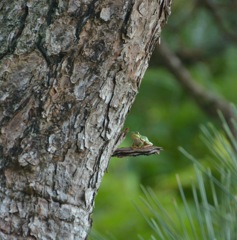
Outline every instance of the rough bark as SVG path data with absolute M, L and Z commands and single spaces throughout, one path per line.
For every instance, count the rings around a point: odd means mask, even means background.
M 161 29 L 170 12 L 170 1 L 144 0 L 133 1 L 129 0 L 69 0 L 41 0 L 37 1 L 15 0 L 2 0 L 0 6 L 0 131 L 0 239 L 85 239 L 91 226 L 91 215 L 96 194 L 110 158 L 118 143 L 117 139 L 120 133 L 126 116 L 138 91 L 142 77 L 147 67 L 149 58 L 160 35 Z
M 154 154 L 160 154 L 160 152 L 162 149 L 161 147 L 155 146 L 148 146 L 150 147 L 137 148 L 129 147 L 123 148 L 119 148 L 115 150 L 112 156 L 120 158 L 127 157 L 131 157 L 142 156 L 140 155 L 146 156 Z

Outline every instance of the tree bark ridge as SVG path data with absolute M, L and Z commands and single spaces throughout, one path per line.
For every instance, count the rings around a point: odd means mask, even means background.
M 152 51 L 161 33 L 161 23 L 167 20 L 167 14 L 159 16 L 159 5 L 156 0 L 130 1 L 105 1 L 48 1 L 44 0 L 34 1 L 15 0 L 10 3 L 6 1 L 2 2 L 0 13 L 1 19 L 6 19 L 0 44 L 1 63 L 0 68 L 0 169 L 1 173 L 0 192 L 0 239 L 85 239 L 91 226 L 91 214 L 93 210 L 94 200 L 110 158 L 117 146 L 117 140 L 127 114 L 135 98 Z M 171 7 L 166 5 L 165 11 Z

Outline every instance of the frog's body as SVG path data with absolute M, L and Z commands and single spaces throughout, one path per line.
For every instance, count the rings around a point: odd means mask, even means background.
M 131 138 L 133 141 L 132 147 L 135 148 L 141 148 L 146 147 L 153 146 L 153 143 L 149 141 L 149 139 L 145 136 L 140 135 L 140 133 L 138 132 L 132 132 L 131 134 Z

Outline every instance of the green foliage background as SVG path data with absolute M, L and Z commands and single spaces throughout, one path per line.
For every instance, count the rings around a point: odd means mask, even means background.
M 208 163 L 215 164 L 210 158 L 206 145 L 200 138 L 200 125 L 206 125 L 210 121 L 219 129 L 221 125 L 219 119 L 211 119 L 199 109 L 197 105 L 162 64 L 162 60 L 155 54 L 152 59 L 151 64 L 145 75 L 138 95 L 125 124 L 131 131 L 139 131 L 142 135 L 146 135 L 155 145 L 160 146 L 164 149 L 159 156 L 128 158 L 112 158 L 107 173 L 104 178 L 96 200 L 95 210 L 93 216 L 93 232 L 100 233 L 95 236 L 91 235 L 90 239 L 138 239 L 139 234 L 148 240 L 153 232 L 135 206 L 136 204 L 148 217 L 151 213 L 141 204 L 140 196 L 143 195 L 140 185 L 152 188 L 160 202 L 172 216 L 174 205 L 174 199 L 178 203 L 181 216 L 185 214 L 185 208 L 183 207 L 176 178 L 176 173 L 180 177 L 184 192 L 191 209 L 193 205 L 192 196 L 192 184 L 195 179 L 193 164 L 177 148 L 181 146 L 198 159 L 204 165 Z M 207 90 L 221 96 L 229 102 L 237 103 L 237 63 L 236 59 L 237 53 L 236 43 L 232 41 L 221 31 L 211 15 L 205 8 L 195 5 L 195 2 L 175 1 L 173 5 L 172 14 L 162 33 L 162 40 L 169 44 L 172 49 L 181 55 L 188 52 L 193 54 L 193 60 L 183 57 L 182 60 L 190 72 L 193 78 Z M 229 11 L 224 20 L 230 30 L 233 23 L 237 21 L 237 17 Z M 132 141 L 127 137 L 121 146 L 130 146 Z M 173 218 L 179 221 L 174 213 Z M 99 234 L 105 237 L 100 238 Z

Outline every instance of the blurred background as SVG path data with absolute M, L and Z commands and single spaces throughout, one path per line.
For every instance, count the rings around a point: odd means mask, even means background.
M 221 123 L 216 112 L 220 108 L 228 122 L 232 115 L 229 103 L 237 104 L 237 2 L 232 0 L 199 0 L 187 1 L 181 0 L 173 2 L 171 15 L 167 24 L 162 31 L 161 46 L 157 47 L 152 57 L 149 68 L 146 73 L 141 85 L 140 91 L 124 125 L 132 131 L 138 131 L 143 135 L 147 136 L 152 143 L 165 149 L 159 155 L 129 158 L 111 158 L 108 173 L 104 176 L 103 181 L 96 199 L 95 210 L 93 214 L 93 230 L 107 239 L 138 239 L 139 234 L 149 240 L 152 231 L 139 211 L 137 207 L 145 214 L 149 214 L 141 200 L 142 193 L 141 186 L 150 187 L 155 193 L 157 197 L 167 211 L 172 213 L 173 201 L 181 202 L 176 176 L 178 174 L 181 180 L 185 194 L 192 205 L 192 193 L 191 186 L 194 175 L 193 164 L 177 148 L 181 146 L 190 153 L 204 163 L 208 160 L 209 156 L 205 145 L 200 138 L 200 126 L 212 122 L 217 128 L 221 128 Z M 131 146 L 131 141 L 128 135 L 120 147 Z M 186 211 L 180 207 L 180 212 Z

